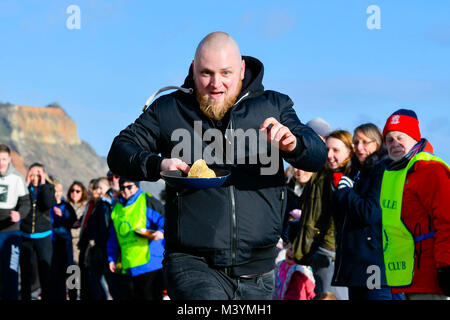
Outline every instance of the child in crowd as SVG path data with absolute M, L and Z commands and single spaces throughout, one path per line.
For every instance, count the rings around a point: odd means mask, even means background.
M 278 262 L 275 275 L 275 289 L 273 297 L 274 300 L 312 300 L 315 296 L 314 290 L 315 288 L 315 282 L 311 268 L 303 265 L 296 264 L 294 260 L 290 242 L 287 248 L 285 260 Z
M 327 291 L 326 291 L 317 295 L 314 299 L 315 300 L 339 300 L 334 293 Z

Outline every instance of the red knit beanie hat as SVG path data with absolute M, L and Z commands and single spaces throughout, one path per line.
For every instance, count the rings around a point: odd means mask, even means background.
M 383 130 L 383 140 L 385 140 L 386 134 L 391 131 L 399 131 L 404 133 L 408 135 L 412 138 L 417 141 L 421 141 L 421 135 L 419 127 L 419 122 L 416 114 L 414 111 L 405 109 L 399 109 L 390 116 L 387 120 Z

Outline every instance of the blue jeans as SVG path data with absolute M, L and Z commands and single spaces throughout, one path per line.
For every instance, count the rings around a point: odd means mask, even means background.
M 11 231 L 9 232 L 0 232 L 0 300 L 19 300 L 19 294 L 18 288 L 19 283 L 19 261 L 20 253 L 21 235 L 20 231 Z
M 271 300 L 274 287 L 274 272 L 273 270 L 253 278 L 231 277 L 220 269 L 211 268 L 206 262 L 204 258 L 181 253 L 166 253 L 163 270 L 167 281 L 167 288 L 168 294 L 171 300 Z
M 391 292 L 391 290 L 389 287 L 377 289 L 369 289 L 366 287 L 349 287 L 349 300 L 393 300 Z

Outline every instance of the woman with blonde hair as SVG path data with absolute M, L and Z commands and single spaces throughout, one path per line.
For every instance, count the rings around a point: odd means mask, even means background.
M 380 197 L 381 185 L 384 170 L 389 160 L 386 149 L 382 142 L 382 136 L 378 127 L 370 122 L 357 127 L 354 131 L 353 144 L 355 151 L 352 163 L 355 174 L 351 175 L 345 174 L 338 183 L 334 198 L 336 206 L 335 218 L 337 237 L 336 265 L 333 280 L 333 285 L 349 287 L 349 300 L 392 300 L 390 289 L 386 284 L 382 243 L 382 213 L 379 201 Z M 374 284 L 369 279 L 373 273 L 371 268 L 378 267 L 379 283 Z M 369 283 L 376 286 L 369 289 Z

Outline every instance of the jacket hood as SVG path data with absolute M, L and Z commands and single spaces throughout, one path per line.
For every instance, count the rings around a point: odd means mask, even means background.
M 262 84 L 262 81 L 264 73 L 264 68 L 262 63 L 258 59 L 247 56 L 242 56 L 245 62 L 245 72 L 241 91 L 236 100 L 239 101 L 243 96 L 254 97 L 264 93 L 264 88 Z M 181 99 L 186 99 L 186 98 L 195 100 L 195 95 L 192 95 L 195 89 L 195 83 L 193 79 L 193 68 L 191 63 L 188 74 L 188 75 L 185 79 L 184 83 L 181 87 L 177 86 L 167 86 L 160 89 L 153 93 L 147 100 L 142 111 L 145 112 L 153 100 L 158 94 L 167 90 L 174 89 L 179 90 L 174 93 Z
M 245 62 L 245 72 L 241 91 L 237 99 L 238 100 L 249 92 L 249 96 L 255 96 L 261 94 L 264 90 L 262 82 L 263 77 L 264 73 L 264 67 L 261 61 L 253 57 L 247 56 L 241 56 Z M 195 84 L 193 78 L 193 67 L 191 63 L 188 74 L 186 78 L 182 87 L 187 89 L 191 88 L 195 89 Z

